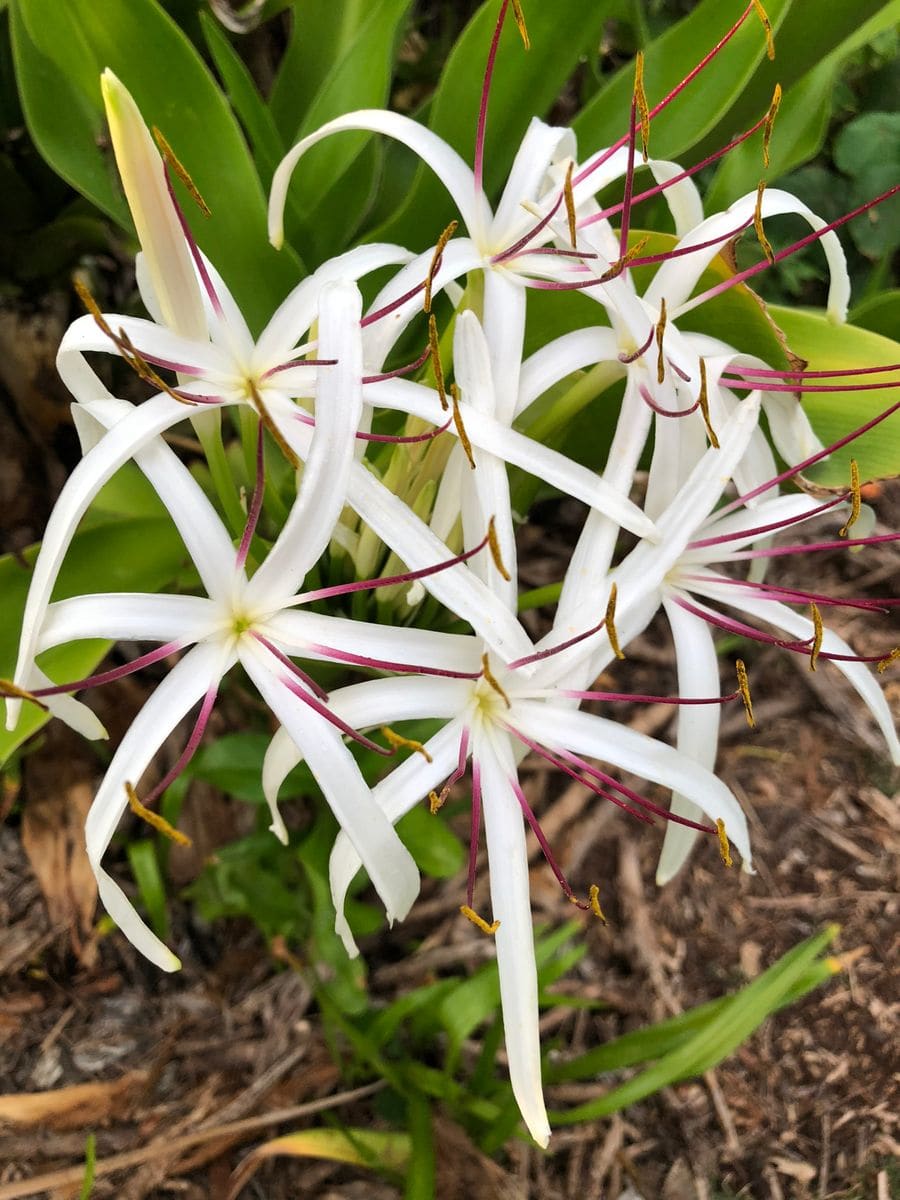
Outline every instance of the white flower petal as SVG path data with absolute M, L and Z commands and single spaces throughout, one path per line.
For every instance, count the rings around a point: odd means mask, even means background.
M 145 593 L 103 593 L 82 595 L 58 601 L 49 605 L 36 642 L 36 652 L 40 653 L 52 647 L 83 639 L 100 638 L 110 640 L 126 640 L 191 643 L 209 636 L 221 621 L 219 610 L 209 599 L 194 596 Z
M 501 271 L 486 270 L 484 276 L 483 324 L 493 378 L 495 395 L 494 414 L 503 425 L 512 424 L 518 396 L 520 366 L 523 356 L 526 309 L 526 289 L 512 277 Z
M 702 809 L 714 821 L 723 819 L 730 839 L 741 853 L 745 872 L 750 870 L 751 858 L 748 830 L 743 812 L 730 790 L 709 771 L 671 747 L 619 723 L 586 713 L 528 701 L 517 703 L 517 713 L 522 727 L 531 738 L 550 748 L 559 747 L 613 764 L 624 770 L 678 792 Z
M 400 841 L 387 818 L 375 802 L 354 758 L 333 726 L 292 694 L 278 673 L 282 668 L 274 669 L 261 647 L 242 645 L 240 653 L 241 661 L 263 698 L 287 730 L 305 758 L 336 818 L 356 848 L 385 907 L 389 922 L 405 917 L 419 891 L 419 873 L 414 861 Z
M 199 376 L 226 381 L 235 373 L 230 356 L 204 338 L 191 339 L 145 319 L 106 312 L 104 317 L 115 334 L 124 334 L 136 350 L 153 364 L 159 361 L 168 365 L 156 368 L 163 371 L 173 369 L 184 377 Z M 79 361 L 84 354 L 94 352 L 119 355 L 120 351 L 89 314 L 76 319 L 66 331 L 57 354 L 56 365 L 63 382 L 78 400 L 93 399 L 96 392 L 89 391 L 85 394 L 85 377 L 79 369 Z
M 509 779 L 517 772 L 508 737 L 480 738 L 472 753 L 477 755 L 481 771 L 485 833 L 489 860 L 492 916 L 500 922 L 495 934 L 504 1028 L 512 1089 L 528 1130 L 539 1145 L 546 1148 L 550 1135 L 542 1091 L 539 1030 L 538 985 L 530 900 L 527 853 L 523 815 Z
M 100 489 L 122 465 L 150 440 L 185 417 L 184 406 L 165 395 L 158 395 L 136 409 L 133 418 L 113 428 L 103 439 L 77 466 L 64 487 L 50 516 L 33 574 L 23 618 L 15 680 L 21 683 L 32 663 L 37 636 L 61 563 L 81 518 Z M 7 728 L 15 728 L 21 701 L 10 699 L 7 703 Z
M 714 640 L 709 626 L 700 618 L 688 612 L 676 603 L 667 601 L 664 606 L 672 633 L 676 654 L 678 677 L 678 691 L 681 698 L 710 697 L 719 694 L 719 669 Z M 715 765 L 720 718 L 720 706 L 716 704 L 679 706 L 678 710 L 677 749 L 711 772 Z M 697 831 L 671 821 L 667 825 L 656 876 L 657 885 L 662 886 L 674 877 L 685 863 L 698 836 Z M 680 793 L 673 792 L 671 812 L 697 822 L 702 818 L 701 809 Z
M 561 160 L 574 158 L 577 146 L 571 129 L 551 126 L 533 116 L 517 152 L 494 216 L 489 236 L 498 251 L 515 242 L 534 222 L 533 217 L 523 209 L 523 203 L 539 201 L 548 171 L 552 164 Z
M 93 711 L 70 695 L 62 694 L 42 697 L 42 702 L 46 705 L 52 716 L 61 720 L 77 733 L 89 740 L 102 740 L 108 738 L 108 732 Z M 51 686 L 55 683 L 40 668 L 34 665 L 28 678 L 28 691 Z
M 165 971 L 178 970 L 180 961 L 146 926 L 122 890 L 101 866 L 101 861 L 128 803 L 125 787 L 126 781 L 137 788 L 142 775 L 164 740 L 231 664 L 220 645 L 203 645 L 195 648 L 179 662 L 151 696 L 128 730 L 113 758 L 87 817 L 85 832 L 88 857 L 97 879 L 100 897 L 110 915 L 125 935 L 143 955 Z
M 603 363 L 610 369 L 610 381 L 625 374 L 627 368 L 616 359 L 620 350 L 618 339 L 612 329 L 601 325 L 573 331 L 558 338 L 539 349 L 523 363 L 519 379 L 519 394 L 515 408 L 516 418 L 554 384 L 573 372 Z
M 325 124 L 295 145 L 279 165 L 273 178 L 269 204 L 269 239 L 277 248 L 283 243 L 283 214 L 287 191 L 293 171 L 306 151 L 324 138 L 343 131 L 362 130 L 384 134 L 405 144 L 434 171 L 452 197 L 469 232 L 478 239 L 489 227 L 492 213 L 482 193 L 476 193 L 472 171 L 455 150 L 420 123 L 395 113 L 379 110 L 359 110 L 341 116 Z

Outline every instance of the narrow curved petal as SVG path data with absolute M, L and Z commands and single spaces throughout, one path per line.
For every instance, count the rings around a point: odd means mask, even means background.
M 519 385 L 519 374 L 523 355 L 526 309 L 526 290 L 520 283 L 503 271 L 497 269 L 484 271 L 483 325 L 494 382 L 495 400 L 494 415 L 502 424 L 511 425 L 515 411 Z
M 740 594 L 739 590 L 712 583 L 699 582 L 691 586 L 692 591 L 734 608 L 781 630 L 797 640 L 808 641 L 814 637 L 815 629 L 811 620 L 780 602 L 751 595 Z M 894 764 L 900 766 L 900 745 L 891 711 L 885 696 L 876 678 L 864 663 L 852 661 L 833 660 L 832 665 L 844 675 L 866 705 L 884 737 Z M 826 627 L 820 648 L 825 652 L 852 656 L 854 652 L 849 644 Z
M 201 487 L 173 450 L 160 439 L 154 439 L 134 454 L 134 459 L 152 485 L 175 523 L 208 594 L 222 596 L 229 591 L 235 576 L 235 552 L 230 535 Z M 73 405 L 73 417 L 77 426 L 86 434 L 87 418 L 107 430 L 132 416 L 137 410 L 128 402 L 109 398 Z
M 324 138 L 343 131 L 362 130 L 386 135 L 403 143 L 434 171 L 452 197 L 469 232 L 476 238 L 481 237 L 490 226 L 491 212 L 483 194 L 476 193 L 473 172 L 455 150 L 420 123 L 398 114 L 380 110 L 357 110 L 328 122 L 296 144 L 279 165 L 273 178 L 269 204 L 269 239 L 279 249 L 283 242 L 283 215 L 287 191 L 293 171 L 306 151 Z
M 616 722 L 594 715 L 530 701 L 521 701 L 516 704 L 517 717 L 526 733 L 536 741 L 551 748 L 559 747 L 613 764 L 624 770 L 678 792 L 702 809 L 714 821 L 723 819 L 729 837 L 741 854 L 745 871 L 751 870 L 751 856 L 748 831 L 744 814 L 730 790 L 709 771 L 672 747 Z
M 498 251 L 511 244 L 533 224 L 533 218 L 523 207 L 524 202 L 538 202 L 548 172 L 553 164 L 561 160 L 574 158 L 577 146 L 571 129 L 548 125 L 537 117 L 533 117 L 517 152 L 491 225 L 490 238 Z
M 319 368 L 316 395 L 316 422 L 298 493 L 282 531 L 248 587 L 248 601 L 278 593 L 286 598 L 292 594 L 328 545 L 344 505 L 363 403 L 362 379 L 361 296 L 355 282 L 335 281 L 324 284 L 319 297 L 319 352 L 322 357 L 336 360 L 333 365 Z
M 382 243 L 373 243 L 360 246 L 329 260 L 297 285 L 279 306 L 257 341 L 256 353 L 261 364 L 270 364 L 290 356 L 290 352 L 309 331 L 316 318 L 320 291 L 326 283 L 341 280 L 357 282 L 366 275 L 387 266 L 403 266 L 415 257 L 405 247 Z
M 662 263 L 647 290 L 646 299 L 651 303 L 657 303 L 664 295 L 669 306 L 669 317 L 674 319 L 696 307 L 696 302 L 688 300 L 702 273 L 722 247 L 713 245 Z M 756 192 L 738 199 L 724 212 L 716 214 L 697 226 L 679 244 L 678 249 L 712 241 L 720 236 L 723 245 L 736 228 L 753 217 L 757 202 Z M 828 310 L 833 320 L 845 321 L 850 295 L 850 285 L 845 256 L 837 235 L 832 229 L 820 238 L 830 272 Z M 762 195 L 761 210 L 763 218 L 792 213 L 802 216 L 815 232 L 828 224 L 794 196 L 780 189 L 770 188 Z
M 619 342 L 613 330 L 604 326 L 593 326 L 565 334 L 539 349 L 523 363 L 519 378 L 519 392 L 514 415 L 518 417 L 552 386 L 573 372 L 601 364 L 610 367 L 610 382 L 626 373 L 626 366 L 618 362 Z
M 457 765 L 462 727 L 460 721 L 452 721 L 427 742 L 426 747 L 431 757 L 431 763 L 416 753 L 411 755 L 374 788 L 372 794 L 390 821 L 395 823 L 445 780 Z M 346 896 L 353 879 L 362 865 L 359 856 L 345 833 L 341 832 L 335 842 L 329 864 L 331 891 L 336 913 L 336 930 L 351 958 L 358 956 L 359 952 L 344 913 Z
M 676 654 L 679 694 L 681 698 L 711 697 L 719 692 L 719 669 L 714 640 L 710 628 L 704 621 L 672 602 L 663 602 L 672 633 Z M 678 707 L 677 749 L 710 771 L 714 770 L 718 740 L 720 709 L 716 704 Z M 674 877 L 685 863 L 698 836 L 697 831 L 674 822 L 667 825 L 656 876 L 657 885 L 662 886 Z M 680 793 L 673 792 L 671 810 L 677 815 L 696 821 L 701 819 L 701 809 Z
M 43 697 L 43 702 L 49 710 L 52 716 L 61 720 L 77 733 L 89 740 L 103 740 L 108 738 L 108 732 L 96 715 L 90 708 L 70 695 L 61 694 Z M 28 678 L 28 690 L 32 690 L 52 686 L 54 682 L 35 664 Z
M 510 781 L 517 771 L 508 738 L 479 738 L 474 750 L 481 769 L 484 825 L 489 860 L 492 915 L 499 923 L 495 936 L 504 1028 L 512 1089 L 528 1130 L 539 1145 L 546 1148 L 550 1135 L 542 1091 L 539 1030 L 538 985 L 531 911 L 527 852 L 523 815 Z
M 20 683 L 26 676 L 33 658 L 37 635 L 62 561 L 82 517 L 100 489 L 120 467 L 150 440 L 185 417 L 185 406 L 165 395 L 158 395 L 136 409 L 132 418 L 115 426 L 77 466 L 64 487 L 50 516 L 32 578 L 23 618 L 15 680 Z M 21 701 L 10 699 L 7 703 L 7 728 L 15 728 Z
M 58 601 L 49 605 L 37 639 L 36 652 L 40 653 L 55 646 L 79 640 L 97 638 L 113 640 L 157 641 L 161 643 L 176 641 L 186 645 L 203 639 L 215 632 L 221 623 L 221 617 L 216 607 L 209 599 L 187 595 L 173 595 L 146 593 L 99 593 L 82 595 Z
M 112 760 L 87 817 L 85 833 L 88 857 L 97 879 L 100 897 L 110 915 L 125 935 L 143 955 L 165 971 L 177 970 L 181 965 L 178 959 L 143 922 L 121 888 L 103 869 L 101 861 L 128 803 L 125 782 L 137 788 L 144 771 L 164 741 L 184 717 L 231 665 L 220 645 L 204 645 L 195 648 L 179 662 L 151 696 L 128 730 Z
M 263 698 L 287 730 L 306 760 L 335 816 L 357 850 L 385 907 L 389 922 L 405 917 L 419 891 L 419 873 L 414 861 L 397 836 L 390 822 L 373 799 L 356 762 L 334 728 L 292 694 L 261 648 L 248 645 L 240 648 L 241 661 Z
M 207 379 L 227 380 L 234 375 L 233 361 L 224 351 L 204 338 L 189 338 L 144 318 L 108 313 L 103 316 L 115 334 L 122 333 L 142 356 L 162 369 L 174 370 L 184 377 L 201 376 Z M 58 372 L 67 387 L 78 400 L 94 398 L 82 395 L 84 387 L 77 372 L 77 356 L 95 352 L 119 355 L 119 349 L 99 327 L 92 315 L 86 315 L 76 319 L 67 330 L 61 342 L 56 361 Z

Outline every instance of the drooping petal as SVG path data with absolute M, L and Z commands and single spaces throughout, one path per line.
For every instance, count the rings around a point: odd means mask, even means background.
M 142 775 L 163 742 L 190 710 L 231 665 L 233 657 L 224 656 L 222 645 L 206 644 L 197 647 L 182 659 L 153 693 L 128 730 L 112 760 L 87 817 L 85 832 L 88 857 L 97 879 L 100 897 L 110 915 L 125 935 L 143 955 L 165 971 L 177 970 L 181 965 L 178 959 L 143 922 L 121 888 L 102 867 L 101 861 L 128 803 L 125 782 L 137 788 Z
M 678 675 L 678 693 L 681 698 L 709 697 L 719 692 L 719 670 L 714 640 L 709 627 L 704 621 L 671 602 L 663 602 L 673 637 Z M 714 769 L 718 739 L 720 707 L 715 704 L 678 706 L 677 747 L 679 751 L 710 771 Z M 662 886 L 674 877 L 685 863 L 698 836 L 697 830 L 671 821 L 667 826 L 656 875 L 657 884 Z M 677 815 L 696 821 L 702 818 L 701 809 L 679 792 L 673 792 L 671 810 Z
M 749 615 L 787 633 L 791 638 L 812 643 L 816 628 L 811 620 L 780 602 L 743 593 L 738 590 L 703 580 L 691 584 L 691 590 Z M 832 665 L 842 673 L 866 705 L 883 735 L 894 763 L 900 766 L 900 745 L 892 713 L 885 696 L 876 678 L 863 662 L 835 659 Z M 853 648 L 835 633 L 825 628 L 820 649 L 826 653 L 854 656 Z
M 53 717 L 61 720 L 78 734 L 89 740 L 103 740 L 108 738 L 108 732 L 94 712 L 83 703 L 74 699 L 71 695 L 61 694 L 42 697 L 42 701 L 47 707 Z M 53 681 L 35 664 L 28 679 L 28 691 L 53 686 Z
M 516 717 L 520 727 L 534 740 L 551 748 L 557 747 L 596 758 L 680 793 L 703 810 L 714 821 L 723 819 L 730 839 L 742 855 L 744 869 L 750 871 L 751 857 L 748 830 L 743 812 L 730 790 L 708 770 L 673 748 L 620 723 L 586 713 L 531 701 L 521 701 L 516 703 Z
M 452 721 L 426 743 L 431 763 L 418 754 L 412 754 L 373 789 L 372 795 L 394 824 L 444 781 L 457 764 L 462 727 L 461 721 Z M 344 912 L 345 899 L 351 883 L 361 865 L 360 858 L 346 834 L 341 832 L 336 840 L 329 863 L 330 885 L 336 912 L 336 931 L 341 938 L 350 957 L 357 957 L 359 952 Z
M 513 1093 L 531 1135 L 540 1146 L 547 1147 L 550 1135 L 542 1091 L 539 1030 L 538 985 L 531 911 L 527 853 L 523 815 L 510 782 L 517 769 L 508 738 L 501 736 L 478 738 L 473 750 L 481 769 L 484 825 L 489 860 L 492 916 L 500 922 L 495 934 L 504 1030 Z
M 610 382 L 626 373 L 626 367 L 616 359 L 621 347 L 613 330 L 604 326 L 593 326 L 565 334 L 540 348 L 523 363 L 519 381 L 519 394 L 515 408 L 516 418 L 552 386 L 568 375 L 576 371 L 602 364 L 610 369 Z
M 491 211 L 482 193 L 476 192 L 473 173 L 460 156 L 445 142 L 420 123 L 398 114 L 380 110 L 357 110 L 328 122 L 296 144 L 279 165 L 273 178 L 269 204 L 269 238 L 273 245 L 280 247 L 283 241 L 283 215 L 287 191 L 293 171 L 306 151 L 323 139 L 339 132 L 358 130 L 384 134 L 406 145 L 434 171 L 453 199 L 470 234 L 478 240 L 490 226 Z
M 284 726 L 307 762 L 335 816 L 357 850 L 386 909 L 389 922 L 405 917 L 419 890 L 419 873 L 414 861 L 395 833 L 390 822 L 375 802 L 354 758 L 333 726 L 305 705 L 286 686 L 280 664 L 274 667 L 262 648 L 253 644 L 242 644 L 240 652 L 241 661 L 263 698 Z
M 161 393 L 137 408 L 132 418 L 115 426 L 76 467 L 63 489 L 51 514 L 33 574 L 23 618 L 15 680 L 19 684 L 26 676 L 33 658 L 37 634 L 62 561 L 81 518 L 100 489 L 122 465 L 150 440 L 185 417 L 184 405 Z M 7 703 L 7 728 L 15 728 L 21 701 L 10 699 Z

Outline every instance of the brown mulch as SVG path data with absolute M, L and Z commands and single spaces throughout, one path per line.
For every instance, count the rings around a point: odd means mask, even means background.
M 846 970 L 802 1002 L 773 1016 L 740 1050 L 702 1078 L 672 1087 L 612 1118 L 555 1132 L 550 1154 L 512 1140 L 493 1164 L 444 1116 L 436 1127 L 440 1199 L 645 1200 L 888 1198 L 900 1184 L 896 1058 L 898 945 L 900 818 L 895 804 L 897 783 L 866 713 L 840 674 L 766 648 L 751 661 L 759 729 L 748 733 L 741 711 L 726 711 L 718 769 L 739 796 L 751 823 L 757 875 L 723 870 L 715 846 L 700 846 L 689 868 L 662 892 L 651 885 L 661 835 L 596 802 L 579 783 L 563 784 L 535 766 L 527 778 L 528 793 L 575 888 L 599 882 L 608 925 L 584 920 L 586 955 L 559 987 L 604 1002 L 602 1011 L 548 1009 L 544 1032 L 568 1055 L 737 988 L 805 937 L 836 921 Z M 271 954 L 258 934 L 241 921 L 205 927 L 177 902 L 172 914 L 191 952 L 180 975 L 162 977 L 96 919 L 92 878 L 84 870 L 77 830 L 98 774 L 97 762 L 60 733 L 48 731 L 44 748 L 24 761 L 21 812 L 0 829 L 0 1200 L 37 1193 L 57 1200 L 78 1196 L 87 1135 L 95 1133 L 99 1171 L 92 1196 L 140 1200 L 225 1198 L 233 1169 L 249 1149 L 280 1133 L 336 1122 L 384 1127 L 376 1090 L 339 1077 L 312 996 L 285 946 Z M 373 997 L 383 1003 L 442 974 L 464 973 L 484 961 L 490 945 L 456 914 L 464 882 L 429 882 L 406 924 L 364 940 Z M 369 1173 L 328 1163 L 281 1159 L 263 1165 L 240 1195 L 278 1200 L 389 1200 L 403 1192 Z M 863 556 L 836 555 L 816 564 L 815 588 L 898 596 L 899 551 L 888 545 Z M 522 531 L 528 587 L 557 577 L 564 544 L 579 516 L 563 504 L 541 510 L 541 527 Z M 664 631 L 653 628 L 629 656 L 655 693 L 674 687 Z M 892 636 L 885 618 L 829 610 L 828 621 L 862 651 L 881 652 Z M 532 885 L 536 919 L 554 924 L 573 916 L 534 846 Z M 244 807 L 207 793 L 202 805 L 215 805 L 216 835 L 203 852 L 243 831 Z M 561 1109 L 601 1095 L 609 1083 L 597 1081 L 548 1089 L 548 1103 Z M 623 715 L 650 734 L 671 735 L 672 711 L 659 705 Z M 900 488 L 884 486 L 878 508 L 885 525 L 900 528 Z M 111 702 L 123 722 L 140 699 L 131 680 Z M 17 797 L 13 785 L 0 799 L 0 815 L 9 814 Z M 35 513 L 26 505 L 15 524 L 28 534 Z M 885 690 L 900 712 L 897 670 Z M 23 1120 L 25 1093 L 37 1098 Z M 33 436 L 17 415 L 21 438 Z M 3 1109 L 12 1094 L 23 1107 Z

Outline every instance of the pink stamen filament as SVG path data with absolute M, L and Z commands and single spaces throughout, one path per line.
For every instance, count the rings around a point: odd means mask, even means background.
M 143 800 L 143 804 L 148 807 L 154 803 L 180 776 L 193 758 L 199 746 L 206 728 L 216 700 L 218 691 L 218 682 L 209 688 L 202 703 L 201 708 L 185 748 L 173 766 Z
M 635 147 L 637 123 L 637 109 L 636 100 L 633 95 L 631 103 L 627 161 L 622 209 L 622 217 L 620 233 L 619 256 L 624 257 L 628 248 L 628 236 L 630 225 L 634 180 L 635 160 Z
M 343 734 L 361 746 L 384 757 L 391 757 L 395 752 L 392 748 L 381 746 L 357 731 L 309 692 L 293 676 L 283 677 L 282 681 L 289 691 Z
M 464 672 L 393 661 L 376 659 L 368 656 L 359 655 L 320 644 L 310 644 L 310 650 L 332 660 L 360 666 L 369 669 L 391 671 L 403 674 L 424 675 L 455 679 L 476 680 L 481 677 L 481 672 Z
M 590 904 L 577 898 L 566 877 L 556 860 L 539 822 L 529 804 L 523 790 L 515 776 L 509 776 L 509 782 L 516 796 L 525 819 L 537 840 L 545 859 L 557 880 L 562 890 L 569 900 L 585 911 L 590 910 Z
M 292 600 L 295 606 L 301 604 L 366 590 L 409 583 L 425 578 L 449 568 L 465 562 L 483 550 L 489 544 L 489 534 L 482 541 L 472 548 L 437 564 L 411 572 L 336 585 L 299 594 Z
M 748 529 L 736 530 L 732 532 L 689 542 L 687 547 L 689 551 L 727 543 L 733 541 L 748 538 L 754 539 L 771 533 L 775 533 L 794 525 L 804 523 L 817 517 L 836 506 L 846 502 L 848 496 L 842 495 L 821 504 L 806 512 L 771 523 Z
M 699 408 L 699 398 L 694 404 L 687 408 L 682 410 L 669 409 L 664 407 L 654 400 L 649 390 L 645 384 L 640 384 L 638 389 L 642 399 L 655 413 L 665 417 L 681 418 L 689 416 Z
M 839 607 L 886 613 L 892 608 L 900 605 L 900 599 L 859 599 L 839 598 L 778 585 L 717 575 L 715 580 L 716 584 L 726 584 L 750 591 L 761 592 L 773 599 L 781 599 L 789 603 L 808 604 L 813 601 L 820 606 Z M 709 577 L 686 574 L 680 574 L 679 579 L 703 584 L 709 581 Z
M 508 668 L 514 670 L 526 665 L 543 660 L 568 649 L 591 637 L 605 627 L 606 621 L 605 617 L 594 626 L 554 646 L 537 651 L 532 654 L 511 662 Z
M 655 337 L 655 327 L 651 326 L 647 339 L 643 345 L 631 353 L 621 353 L 618 355 L 619 361 L 626 365 L 634 362 L 647 352 Z
M 763 368 L 739 366 L 733 369 L 745 376 L 773 377 L 786 381 L 799 378 L 825 378 L 882 373 L 890 371 L 900 371 L 900 362 L 887 365 L 858 368 L 841 368 L 824 371 L 785 371 Z
M 155 649 L 124 665 L 74 681 L 30 690 L 31 694 L 38 697 L 66 694 L 101 686 L 127 676 L 164 659 L 182 648 L 183 642 L 171 641 Z
M 470 909 L 474 907 L 474 891 L 477 869 L 477 860 L 480 836 L 482 797 L 481 772 L 478 760 L 473 757 L 472 764 L 472 791 L 470 837 L 468 868 L 467 875 L 467 904 Z
M 265 482 L 264 441 L 264 427 L 261 420 L 258 424 L 256 455 L 256 477 L 254 490 L 248 512 L 247 520 L 243 533 L 237 555 L 236 565 L 238 570 L 243 570 L 246 562 L 252 540 L 257 527 L 263 501 Z
M 613 702 L 677 705 L 723 705 L 738 698 L 742 694 L 738 691 L 722 696 L 685 698 L 678 696 L 665 696 L 564 689 L 559 689 L 558 694 L 572 698 Z
M 185 216 L 175 194 L 170 166 L 167 160 L 164 164 L 166 184 L 175 212 L 203 285 L 215 314 L 219 319 L 224 321 L 225 317 L 221 302 L 216 292 L 202 255 Z
M 327 702 L 329 698 L 328 692 L 314 679 L 308 674 L 266 637 L 253 629 L 251 633 L 255 640 L 265 647 L 276 659 L 292 673 L 316 696 L 322 701 Z
M 475 142 L 473 175 L 476 195 L 483 191 L 483 171 L 485 138 L 489 96 L 496 60 L 500 38 L 508 7 L 509 0 L 503 0 L 490 44 L 480 100 Z
M 738 20 L 717 43 L 682 80 L 678 85 L 650 110 L 649 115 L 651 119 L 668 106 L 702 71 L 723 49 L 744 23 L 753 11 L 753 5 L 749 4 Z M 601 157 L 584 168 L 573 179 L 573 185 L 580 183 L 592 173 L 616 151 L 628 142 L 628 134 L 624 136 L 605 151 Z
M 262 374 L 261 379 L 267 379 L 280 373 L 298 368 L 307 367 L 315 368 L 336 365 L 338 359 L 311 359 L 303 357 L 299 357 L 284 362 L 270 368 Z
M 430 344 L 415 361 L 409 364 L 391 371 L 369 376 L 364 376 L 362 380 L 363 384 L 373 384 L 410 374 L 424 366 L 432 355 Z
M 796 475 L 854 441 L 880 424 L 900 409 L 899 401 L 878 415 L 828 446 L 748 492 L 738 497 L 718 510 L 720 516 L 740 507 L 750 500 Z
M 354 435 L 357 440 L 379 443 L 396 444 L 416 444 L 432 440 L 448 430 L 453 421 L 452 416 L 446 423 L 420 435 L 393 435 L 369 433 L 358 431 Z M 315 427 L 315 420 L 310 414 L 299 412 L 295 415 L 295 419 L 308 426 Z
M 527 245 L 545 229 L 561 207 L 564 201 L 565 190 L 561 190 L 553 206 L 548 213 L 544 216 L 530 229 L 513 244 L 497 254 L 490 260 L 492 264 L 497 264 L 517 256 Z M 535 253 L 534 249 L 528 253 Z
M 728 556 L 729 561 L 749 560 L 761 558 L 771 558 L 860 546 L 867 546 L 893 542 L 900 540 L 900 531 L 890 534 L 873 536 L 866 538 L 852 539 L 846 538 L 841 540 L 748 550 L 731 551 Z
M 888 389 L 900 387 L 900 380 L 883 381 L 875 383 L 816 385 L 803 383 L 789 384 L 785 383 L 773 384 L 763 381 L 728 375 L 723 375 L 719 381 L 725 385 L 734 388 L 742 388 L 757 389 L 772 393 L 830 393 L 850 391 L 856 392 Z
M 814 642 L 813 636 L 804 641 L 781 639 L 764 633 L 756 628 L 736 619 L 728 617 L 704 606 L 690 602 L 686 598 L 675 596 L 675 600 L 682 608 L 703 619 L 709 624 L 754 641 L 808 656 Z M 822 660 L 867 663 L 877 663 L 883 661 L 884 654 L 867 656 L 861 655 L 848 655 L 820 650 L 817 657 Z

